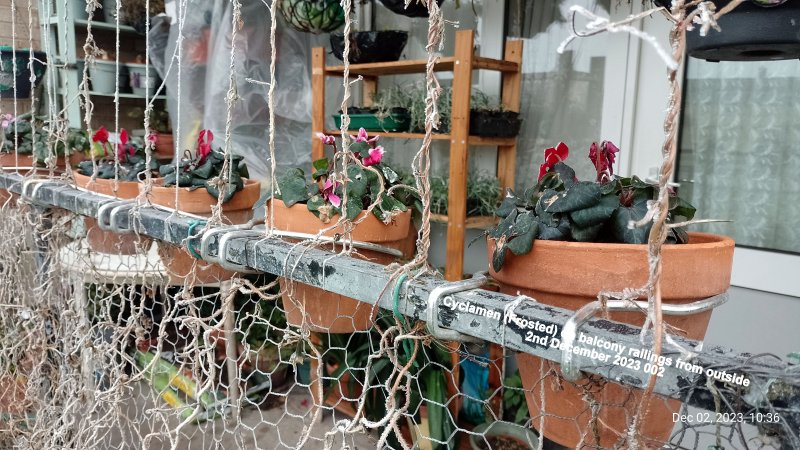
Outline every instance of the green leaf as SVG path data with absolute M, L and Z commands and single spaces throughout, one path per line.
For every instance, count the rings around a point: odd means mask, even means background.
M 203 179 L 207 179 L 206 180 L 210 178 L 212 174 L 212 170 L 214 169 L 214 164 L 210 158 L 207 158 L 205 162 L 200 166 L 193 170 L 193 176 Z
M 356 199 L 352 198 L 349 198 L 345 205 L 346 209 L 346 218 L 349 220 L 353 220 L 357 218 L 361 214 L 363 210 L 363 205 L 360 199 Z
M 328 158 L 323 158 L 318 160 L 317 160 L 312 163 L 313 171 L 312 177 L 315 181 L 324 176 L 327 176 L 329 173 L 330 162 Z
M 614 238 L 618 242 L 633 244 L 643 244 L 647 242 L 649 233 L 652 223 L 649 223 L 642 227 L 638 227 L 628 228 L 628 224 L 632 221 L 637 221 L 643 218 L 647 212 L 647 208 L 646 203 L 639 202 L 630 207 L 621 207 L 617 208 L 611 218 L 612 229 Z
M 575 241 L 582 242 L 594 242 L 597 237 L 602 229 L 604 224 L 599 223 L 584 227 L 581 227 L 574 223 L 572 223 L 570 229 L 572 237 Z
M 380 221 L 385 221 L 386 217 L 390 216 L 392 212 L 397 211 L 406 211 L 407 207 L 400 201 L 391 196 L 384 193 L 382 196 L 381 201 L 376 208 L 373 209 L 373 212 Z
M 531 250 L 536 236 L 538 232 L 538 222 L 533 221 L 525 233 L 519 235 L 510 240 L 507 245 L 506 248 L 514 254 L 519 256 L 529 253 Z
M 501 240 L 497 240 L 495 249 L 494 250 L 492 258 L 492 266 L 495 272 L 499 272 L 502 268 L 504 262 L 507 249 L 506 250 L 505 244 L 501 245 Z
M 514 209 L 496 226 L 492 229 L 488 230 L 488 235 L 493 238 L 497 239 L 504 235 L 508 234 L 514 225 L 515 224 L 518 212 Z
M 306 184 L 304 173 L 301 169 L 291 169 L 282 177 L 278 181 L 278 185 L 281 192 L 281 197 L 287 207 L 289 207 L 297 203 L 306 202 L 309 198 L 309 190 Z
M 679 227 L 677 228 L 672 228 L 672 234 L 674 235 L 675 243 L 680 244 L 685 244 L 689 242 L 689 237 L 688 233 L 684 227 Z
M 603 195 L 600 200 L 596 205 L 586 208 L 570 212 L 570 217 L 572 221 L 576 226 L 584 228 L 605 222 L 610 218 L 616 208 L 619 207 L 619 197 L 614 193 L 609 195 Z
M 347 174 L 348 180 L 346 183 L 348 197 L 355 202 L 361 203 L 361 200 L 365 195 L 367 191 L 369 179 L 364 170 L 360 167 L 356 165 L 350 165 L 347 169 Z
M 314 195 L 309 198 L 307 202 L 307 207 L 309 211 L 315 214 L 315 216 L 319 217 L 319 208 L 327 203 L 321 195 Z
M 389 184 L 394 184 L 399 180 L 399 176 L 392 168 L 385 164 L 381 164 L 380 169 L 384 176 L 384 177 Z
M 688 202 L 677 196 L 671 196 L 669 199 L 669 210 L 672 216 L 672 222 L 682 222 L 694 219 L 696 208 Z
M 518 199 L 515 194 L 511 189 L 507 189 L 506 195 L 499 207 L 496 209 L 495 214 L 499 217 L 505 217 L 512 212 L 510 211 L 516 210 L 517 206 Z
M 575 172 L 570 166 L 560 161 L 553 165 L 551 172 L 554 172 L 558 174 L 560 179 L 564 186 L 564 187 L 568 189 L 576 183 L 576 177 Z
M 595 205 L 600 201 L 601 193 L 601 186 L 593 182 L 580 182 L 572 186 L 566 191 L 559 193 L 555 196 L 550 196 L 544 199 L 546 212 L 561 213 L 573 211 L 590 207 Z
M 167 175 L 171 174 L 175 172 L 176 168 L 174 165 L 170 164 L 165 164 L 167 165 L 161 165 L 158 169 L 161 176 L 163 177 Z
M 555 226 L 545 225 L 544 223 L 540 223 L 538 230 L 538 234 L 537 238 L 545 240 L 569 240 L 570 236 L 570 222 L 563 217 Z
M 539 180 L 535 189 L 534 188 L 535 192 L 543 192 L 549 189 L 556 190 L 562 190 L 564 184 L 561 178 L 559 173 L 552 171 L 544 175 L 541 180 Z

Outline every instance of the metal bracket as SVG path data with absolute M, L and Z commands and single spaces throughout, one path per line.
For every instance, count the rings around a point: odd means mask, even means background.
M 38 198 L 37 200 L 36 195 L 41 186 L 46 183 L 61 184 L 64 183 L 57 182 L 47 178 L 27 178 L 22 184 L 21 197 L 26 201 L 30 203 L 38 203 Z
M 220 237 L 218 243 L 218 252 L 217 263 L 225 269 L 233 272 L 244 273 L 258 273 L 260 272 L 247 266 L 231 262 L 226 257 L 228 254 L 228 246 L 232 240 L 238 238 L 265 237 L 264 233 L 254 230 L 230 230 Z
M 112 222 L 112 212 L 118 207 L 123 207 L 129 205 L 133 205 L 133 200 L 115 200 L 103 204 L 98 208 L 96 221 L 97 221 L 98 226 L 101 230 L 115 232 Z M 124 232 L 124 230 L 120 230 L 119 232 Z
M 130 201 L 130 202 L 114 207 L 110 210 L 109 219 L 110 230 L 116 233 L 121 234 L 129 234 L 134 232 L 129 219 L 129 226 L 126 228 L 122 228 L 119 223 L 118 218 L 119 214 L 123 211 L 125 211 L 125 213 L 130 215 L 130 211 L 135 205 L 135 201 Z
M 580 369 L 575 366 L 572 350 L 578 331 L 583 324 L 602 309 L 601 301 L 597 300 L 587 304 L 575 312 L 565 324 L 562 329 L 561 340 L 563 346 L 561 362 L 561 370 L 564 377 L 570 381 L 577 381 L 580 377 Z M 705 312 L 723 304 L 728 300 L 728 293 L 726 292 L 712 297 L 688 304 L 662 304 L 662 315 L 685 316 Z M 606 305 L 606 311 L 635 311 L 648 310 L 648 301 L 620 300 L 607 300 Z
M 213 239 L 217 234 L 236 231 L 251 231 L 257 222 L 257 219 L 253 219 L 244 224 L 226 226 L 205 230 L 200 238 L 200 254 L 202 259 L 206 261 L 215 263 L 224 266 L 227 262 L 223 263 L 220 257 L 223 253 L 221 249 L 222 245 L 221 238 L 218 239 L 218 248 L 217 255 L 212 255 L 210 250 Z M 263 236 L 263 233 L 258 233 L 258 236 Z
M 432 290 L 428 298 L 427 307 L 427 328 L 430 334 L 438 339 L 465 342 L 481 342 L 482 339 L 460 333 L 454 330 L 445 329 L 439 326 L 438 320 L 439 300 L 444 296 L 455 293 L 476 289 L 484 285 L 488 280 L 486 272 L 477 272 L 469 279 L 443 284 Z

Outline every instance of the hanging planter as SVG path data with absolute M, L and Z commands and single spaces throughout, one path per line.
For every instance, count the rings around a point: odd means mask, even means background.
M 717 20 L 722 31 L 709 30 L 706 36 L 700 36 L 700 26 L 687 33 L 686 48 L 689 56 L 714 62 L 723 61 L 761 61 L 795 59 L 800 59 L 800 2 L 780 0 L 752 0 L 741 4 Z M 713 0 L 718 10 L 727 5 L 731 0 Z
M 94 162 L 87 160 L 78 164 L 78 169 L 71 172 L 77 186 L 93 192 L 124 200 L 136 198 L 139 193 L 139 176 L 148 170 L 144 150 L 128 143 L 128 135 L 125 129 L 121 129 L 118 136 L 113 136 L 102 126 L 91 138 L 101 157 Z M 86 231 L 86 239 L 90 249 L 98 253 L 128 255 L 136 254 L 140 248 L 145 250 L 149 248 L 151 239 L 134 234 L 120 234 L 101 229 L 95 218 L 87 217 L 84 220 Z M 114 154 L 118 155 L 119 166 L 115 163 Z M 150 169 L 157 170 L 157 162 Z
M 397 14 L 409 17 L 428 17 L 428 9 L 424 2 L 421 2 L 417 0 L 412 0 L 406 8 L 406 0 L 381 0 L 381 3 L 389 10 Z M 440 7 L 444 0 L 437 0 L 437 3 Z
M 222 210 L 223 222 L 230 224 L 244 224 L 253 217 L 253 207 L 260 197 L 260 183 L 246 178 L 247 172 L 241 156 L 233 155 L 231 161 L 235 168 L 230 175 L 228 182 L 221 187 L 217 185 L 226 155 L 220 150 L 212 150 L 213 135 L 210 130 L 203 130 L 199 134 L 197 148 L 193 156 L 188 150 L 185 157 L 179 162 L 177 170 L 174 164 L 164 165 L 159 168 L 162 179 L 157 180 L 157 185 L 152 187 L 149 198 L 152 203 L 191 214 L 207 217 L 212 217 L 212 207 L 217 205 L 219 196 L 223 197 Z M 172 285 L 197 284 L 215 284 L 233 277 L 234 273 L 226 270 L 217 265 L 200 260 L 190 254 L 185 246 L 163 244 L 158 247 L 159 256 L 168 273 Z
M 350 34 L 349 62 L 353 64 L 398 61 L 408 40 L 408 31 L 389 30 L 387 31 L 363 31 Z M 343 61 L 344 42 L 344 34 L 340 32 L 330 33 L 330 41 L 333 55 L 338 59 Z
M 337 29 L 343 25 L 345 21 L 345 14 L 340 4 L 339 0 L 282 0 L 278 3 L 279 9 L 287 23 L 298 31 L 318 34 L 331 32 Z
M 546 162 L 540 168 L 539 183 L 522 198 L 510 194 L 497 212 L 503 219 L 496 228 L 488 231 L 488 254 L 492 275 L 504 293 L 528 295 L 541 303 L 575 311 L 595 299 L 600 291 L 621 291 L 626 288 L 644 286 L 648 278 L 648 227 L 629 229 L 628 222 L 641 220 L 647 213 L 647 201 L 656 196 L 656 187 L 635 178 L 614 177 L 611 169 L 618 148 L 604 141 L 599 147 L 593 144 L 589 155 L 598 171 L 598 182 L 577 182 L 573 170 L 563 162 L 569 151 L 563 143 L 545 152 Z M 521 352 L 517 357 L 530 411 L 544 411 L 543 436 L 563 446 L 574 448 L 586 445 L 610 449 L 625 433 L 628 418 L 635 416 L 642 390 L 612 383 L 596 384 L 585 378 L 573 384 L 563 379 L 558 365 Z M 685 304 L 724 293 L 730 285 L 734 242 L 726 237 L 700 233 L 687 233 L 679 228 L 673 228 L 662 250 L 663 267 L 661 281 L 662 300 L 668 304 Z M 640 429 L 642 437 L 654 446 L 667 441 L 674 425 L 671 416 L 682 404 L 677 401 L 652 402 Z M 665 322 L 684 331 L 689 339 L 702 339 L 707 329 L 711 310 L 691 316 L 668 316 Z M 671 201 L 668 222 L 680 222 L 693 218 L 694 208 L 676 196 Z M 611 320 L 642 327 L 645 317 L 642 313 L 610 313 Z M 588 394 L 602 406 L 595 421 L 585 399 Z
M 344 296 L 328 292 L 319 288 L 296 282 L 293 286 L 293 294 L 284 297 L 287 320 L 289 324 L 299 327 L 305 322 L 312 331 L 332 333 L 347 333 L 370 329 L 378 310 L 372 305 Z M 353 221 L 365 220 L 354 227 L 351 237 L 354 241 L 367 242 L 399 250 L 407 257 L 413 253 L 416 234 L 411 222 L 411 211 L 406 211 L 395 216 L 389 225 L 384 223 L 371 214 L 363 213 Z M 274 227 L 278 230 L 315 235 L 322 229 L 330 226 L 321 222 L 305 205 L 299 204 L 288 207 L 280 200 L 272 200 L 271 205 L 275 213 Z M 372 262 L 386 265 L 397 260 L 397 257 L 376 251 L 361 249 L 358 253 Z M 340 228 L 324 233 L 328 238 L 342 232 Z M 331 218 L 332 224 L 340 218 L 337 214 Z M 287 282 L 283 278 L 284 287 Z
M 334 172 L 334 167 L 327 158 L 313 162 L 313 181 L 309 182 L 301 169 L 292 169 L 277 181 L 281 196 L 270 201 L 275 217 L 274 227 L 279 230 L 305 234 L 313 236 L 337 223 L 341 215 L 354 222 L 351 237 L 353 241 L 374 244 L 394 250 L 392 252 L 363 248 L 358 252 L 376 263 L 388 264 L 402 258 L 408 258 L 413 254 L 416 233 L 411 223 L 411 212 L 407 206 L 415 204 L 416 197 L 399 189 L 389 194 L 387 190 L 401 182 L 399 176 L 382 161 L 384 149 L 377 144 L 378 137 L 370 138 L 362 127 L 350 147 L 351 154 L 360 159 L 363 166 L 351 163 L 348 167 L 346 177 Z M 300 283 L 293 283 L 285 302 L 287 322 L 295 326 L 307 324 L 311 330 L 330 333 L 342 333 L 370 329 L 378 308 L 362 302 Z M 335 138 L 320 133 L 319 137 L 325 144 L 333 147 L 334 155 L 339 156 Z M 332 237 L 343 232 L 341 226 L 325 232 L 325 236 Z M 346 184 L 349 199 L 346 203 L 341 199 Z M 372 211 L 366 211 L 371 204 L 377 205 Z

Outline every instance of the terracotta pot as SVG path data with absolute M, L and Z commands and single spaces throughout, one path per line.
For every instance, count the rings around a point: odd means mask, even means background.
M 162 262 L 167 270 L 171 284 L 178 285 L 189 283 L 194 285 L 215 284 L 233 277 L 234 273 L 223 269 L 219 266 L 195 258 L 183 247 L 161 243 L 157 249 Z M 218 201 L 202 188 L 191 191 L 187 188 L 178 188 L 178 204 L 175 203 L 175 187 L 165 187 L 158 185 L 152 187 L 149 198 L 152 203 L 184 212 L 207 217 L 211 216 L 212 208 Z M 227 224 L 240 224 L 249 221 L 253 215 L 253 206 L 258 200 L 260 196 L 260 183 L 254 180 L 246 179 L 244 189 L 236 193 L 231 200 L 222 205 L 223 219 Z M 139 184 L 139 189 L 144 189 L 144 185 Z
M 172 133 L 157 133 L 157 138 L 154 149 L 155 151 L 153 156 L 159 161 L 168 160 L 173 160 L 175 155 L 174 144 L 174 138 Z
M 99 253 L 110 254 L 130 255 L 135 254 L 140 250 L 146 251 L 152 242 L 150 238 L 133 234 L 119 234 L 101 229 L 94 218 L 86 217 L 84 221 L 87 232 L 86 238 L 91 250 Z M 116 186 L 114 180 L 97 178 L 93 181 L 90 176 L 84 175 L 74 170 L 72 174 L 77 186 L 101 194 L 125 200 L 137 197 L 139 192 L 139 182 L 117 181 Z
M 13 153 L 0 153 L 0 166 L 5 170 L 20 168 L 31 168 L 37 166 L 36 162 L 33 157 L 33 155 L 16 155 Z M 85 159 L 85 155 L 81 153 L 72 153 L 68 158 L 64 156 L 58 156 L 56 163 L 56 169 L 66 169 L 68 165 L 71 167 L 77 164 Z M 45 165 L 41 164 L 39 166 L 43 167 Z
M 332 293 L 301 283 L 293 283 L 292 295 L 286 297 L 284 304 L 288 324 L 300 327 L 305 320 L 312 331 L 331 333 L 350 333 L 355 331 L 371 329 L 378 308 L 351 298 Z M 411 212 L 407 211 L 395 217 L 393 222 L 387 225 L 370 213 L 366 219 L 355 227 L 352 234 L 352 240 L 373 243 L 401 250 L 405 258 L 413 256 L 416 233 L 411 222 Z M 323 223 L 301 203 L 288 208 L 279 199 L 269 203 L 274 208 L 275 228 L 279 230 L 312 234 L 318 233 L 320 229 L 329 226 Z M 359 250 L 359 254 L 374 262 L 388 264 L 395 261 L 396 257 L 373 251 Z M 324 233 L 327 237 L 343 231 L 338 228 Z M 331 225 L 338 219 L 338 215 L 332 218 Z M 287 286 L 286 280 L 280 279 Z
M 514 295 L 520 292 L 548 305 L 575 310 L 595 299 L 601 290 L 619 291 L 624 288 L 644 286 L 648 276 L 647 245 L 585 243 L 536 240 L 529 255 L 518 256 L 508 253 L 501 272 L 490 271 L 493 278 L 499 282 L 502 292 Z M 544 384 L 544 436 L 563 446 L 574 448 L 580 444 L 611 448 L 627 430 L 627 420 L 635 415 L 641 391 L 612 383 L 594 387 L 591 391 L 597 401 L 602 405 L 597 423 L 600 441 L 595 443 L 592 430 L 590 405 L 583 399 L 584 391 L 576 386 L 591 386 L 585 377 L 573 384 L 563 379 L 558 364 L 544 361 L 544 373 L 551 373 L 540 380 L 542 359 L 520 352 L 517 357 L 530 411 L 541 411 L 540 394 Z M 682 245 L 667 245 L 663 247 L 662 297 L 664 302 L 677 304 L 688 303 L 725 292 L 729 288 L 735 242 L 729 238 L 705 233 L 690 233 L 690 243 Z M 640 429 L 643 437 L 656 447 L 668 439 L 674 426 L 671 414 L 678 411 L 681 402 L 654 398 Z M 667 323 L 684 331 L 687 338 L 702 340 L 712 313 L 708 311 L 697 315 L 680 317 L 664 316 Z M 642 313 L 610 313 L 611 320 L 642 326 L 645 321 Z M 489 260 L 494 250 L 494 240 L 488 242 Z M 533 425 L 538 428 L 540 420 L 534 419 Z M 581 436 L 584 432 L 587 437 L 581 443 Z

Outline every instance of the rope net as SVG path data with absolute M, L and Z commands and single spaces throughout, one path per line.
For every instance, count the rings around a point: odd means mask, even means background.
M 0 227 L 0 448 L 47 449 L 190 449 L 269 449 L 330 448 L 453 449 L 472 448 L 505 450 L 555 448 L 538 435 L 575 448 L 712 448 L 717 449 L 794 448 L 799 433 L 788 419 L 800 409 L 799 370 L 773 354 L 755 355 L 744 365 L 721 354 L 706 368 L 758 375 L 774 381 L 756 391 L 704 379 L 686 387 L 687 397 L 704 397 L 713 410 L 699 410 L 644 390 L 624 387 L 595 375 L 568 381 L 557 364 L 511 352 L 498 345 L 434 340 L 422 322 L 289 280 L 296 267 L 286 265 L 281 275 L 237 273 L 199 259 L 197 242 L 214 229 L 229 224 L 243 225 L 265 239 L 279 237 L 278 205 L 269 200 L 263 217 L 224 198 L 250 196 L 231 138 L 237 101 L 236 76 L 242 1 L 232 1 L 231 54 L 214 56 L 228 59 L 230 72 L 223 146 L 217 153 L 209 147 L 213 137 L 201 131 L 196 153 L 184 154 L 180 142 L 173 146 L 174 156 L 157 171 L 130 172 L 140 162 L 149 168 L 155 158 L 155 141 L 144 135 L 141 162 L 129 151 L 118 121 L 125 113 L 117 75 L 114 90 L 113 137 L 88 143 L 100 131 L 88 74 L 99 53 L 92 25 L 100 3 L 87 1 L 88 25 L 83 47 L 86 57 L 78 97 L 60 104 L 56 70 L 63 68 L 46 39 L 49 69 L 46 82 L 33 92 L 30 107 L 33 139 L 45 139 L 43 169 L 20 163 L 20 129 L 13 124 L 14 162 L 2 168 L 31 180 L 60 180 L 87 193 L 127 200 L 131 217 L 139 221 L 141 208 L 153 207 L 190 214 L 196 219 L 183 246 L 155 241 L 145 235 L 112 233 L 96 219 L 34 204 L 3 189 Z M 430 241 L 430 144 L 438 120 L 437 101 L 441 88 L 434 71 L 447 24 L 436 0 L 426 0 L 429 15 L 425 138 L 410 167 L 412 178 L 385 191 L 413 191 L 422 204 L 422 222 L 398 238 L 402 256 L 388 258 L 370 248 L 359 247 L 357 234 L 380 203 L 369 201 L 365 214 L 350 219 L 344 214 L 316 225 L 311 237 L 286 236 L 298 256 L 315 249 L 382 262 L 392 277 L 384 291 L 401 298 L 417 277 L 435 272 L 426 264 Z M 348 57 L 353 14 L 345 14 L 342 149 L 330 163 L 333 185 L 353 173 L 381 175 L 353 151 L 347 112 L 351 88 L 364 80 L 350 78 Z M 661 320 L 658 278 L 663 230 L 651 232 L 651 278 L 643 292 L 650 297 L 650 311 L 641 314 L 653 333 L 680 333 Z M 260 81 L 268 92 L 270 112 L 275 109 L 277 0 L 265 0 L 271 32 L 270 79 Z M 59 143 L 83 148 L 85 139 L 90 176 L 71 171 L 58 151 Z M 189 166 L 193 171 L 206 164 L 219 166 L 202 187 L 189 191 L 178 178 Z M 665 189 L 674 155 L 675 115 L 669 116 L 661 185 Z M 81 103 L 85 134 L 72 135 L 63 117 L 70 101 Z M 272 175 L 264 188 L 276 193 L 276 127 L 273 113 L 267 143 Z M 149 131 L 155 102 L 165 86 L 147 94 L 143 125 Z M 216 190 L 217 197 L 198 210 L 187 192 Z M 114 71 L 120 71 L 120 3 L 116 3 Z M 181 37 L 166 70 L 180 73 L 184 48 Z M 181 0 L 174 26 L 182 30 L 190 2 Z M 671 69 L 673 111 L 680 106 L 675 67 Z M 680 24 L 672 35 L 675 55 L 682 55 Z M 28 108 L 13 95 L 13 117 Z M 563 397 L 577 398 L 578 407 L 563 408 Z M 344 188 L 342 210 L 355 201 Z M 33 2 L 28 0 L 26 26 L 31 26 Z M 789 398 L 795 403 L 775 404 L 764 399 Z M 673 13 L 679 24 L 686 20 L 678 5 Z M 671 354 L 659 347 L 653 350 L 654 359 Z M 355 2 L 342 0 L 343 11 L 351 11 Z M 656 211 L 650 216 L 663 226 L 664 216 Z M 150 30 L 149 1 L 144 28 Z M 184 126 L 179 110 L 174 128 Z M 63 33 L 47 22 L 47 32 Z M 59 0 L 65 10 L 72 2 Z

